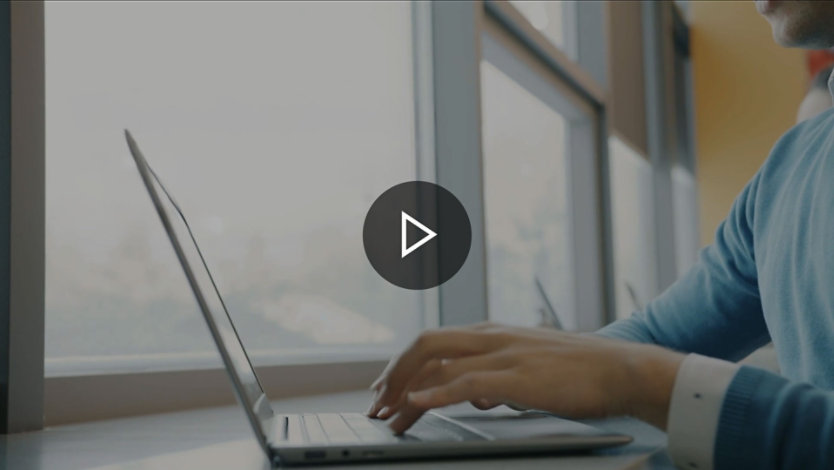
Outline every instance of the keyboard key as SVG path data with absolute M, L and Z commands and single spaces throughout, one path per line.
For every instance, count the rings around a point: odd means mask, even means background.
M 312 443 L 327 443 L 328 441 L 327 437 L 316 415 L 312 414 L 304 414 L 302 418 L 308 441 Z
M 347 424 L 340 415 L 331 413 L 318 414 L 319 421 L 330 443 L 359 443 L 360 439 Z
M 301 417 L 296 415 L 293 415 L 283 418 L 286 419 L 287 442 L 291 444 L 301 444 L 305 442 L 305 437 L 302 428 Z
M 400 441 L 387 426 L 383 421 L 373 420 L 367 417 L 357 413 L 341 414 L 341 416 L 356 434 L 362 442 L 379 443 L 391 443 Z

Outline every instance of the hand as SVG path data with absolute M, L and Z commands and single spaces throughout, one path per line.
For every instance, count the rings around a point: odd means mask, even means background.
M 393 359 L 371 387 L 376 393 L 367 416 L 382 419 L 393 417 L 389 425 L 397 433 L 405 432 L 427 410 L 467 401 L 483 409 L 504 403 L 519 408 L 539 409 L 573 419 L 631 415 L 665 429 L 672 387 L 683 355 L 657 346 L 625 342 L 587 335 L 535 328 L 514 328 L 487 323 L 469 327 L 447 328 L 423 332 L 400 356 Z

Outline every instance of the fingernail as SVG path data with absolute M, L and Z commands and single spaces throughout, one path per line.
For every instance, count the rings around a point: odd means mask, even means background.
M 376 414 L 378 406 L 376 403 L 371 403 L 371 404 L 366 412 L 366 416 L 372 417 Z
M 392 410 L 390 407 L 386 406 L 387 407 L 384 407 L 379 411 L 378 416 L 381 419 L 386 419 L 392 415 Z

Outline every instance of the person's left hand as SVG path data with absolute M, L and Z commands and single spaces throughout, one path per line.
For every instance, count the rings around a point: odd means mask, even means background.
M 629 414 L 665 429 L 671 392 L 682 355 L 659 347 L 539 328 L 514 328 L 487 323 L 468 327 L 425 331 L 399 356 L 393 359 L 371 387 L 377 393 L 367 415 L 381 419 L 393 418 L 389 425 L 397 433 L 405 432 L 426 410 L 468 401 L 481 409 L 504 403 L 517 408 L 539 409 L 570 418 L 587 418 Z

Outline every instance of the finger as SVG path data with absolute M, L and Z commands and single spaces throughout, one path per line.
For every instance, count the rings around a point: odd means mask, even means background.
M 411 378 L 405 389 L 412 389 L 427 379 L 431 375 L 435 373 L 442 365 L 444 360 L 433 359 L 429 361 L 422 367 L 420 371 Z M 388 406 L 388 403 L 381 400 L 382 392 L 377 392 L 375 396 L 370 410 L 368 416 L 381 419 L 386 419 L 393 415 L 399 407 L 396 405 Z M 404 399 L 402 393 L 400 399 Z
M 482 398 L 478 399 L 469 401 L 473 406 L 481 410 L 488 410 L 496 407 L 501 405 L 501 402 L 497 402 Z
M 530 408 L 515 403 L 513 402 L 505 402 L 507 403 L 503 403 L 503 404 L 516 411 L 520 411 L 521 412 L 530 410 L 528 409 Z
M 475 399 L 484 399 L 494 402 L 502 401 L 504 395 L 503 391 L 512 386 L 513 374 L 505 370 L 499 371 L 475 372 L 465 374 L 447 384 L 420 391 L 409 393 L 407 403 L 389 424 L 392 431 L 399 434 L 404 432 L 410 427 L 429 409 L 442 407 Z
M 388 424 L 389 428 L 396 434 L 402 434 L 416 422 L 427 410 L 427 409 L 412 406 L 405 406 Z
M 420 335 L 408 349 L 400 355 L 381 377 L 381 394 L 378 400 L 388 405 L 395 403 L 408 383 L 409 379 L 431 359 L 455 358 L 489 352 L 501 346 L 500 336 L 486 332 L 474 331 L 470 329 L 451 328 L 428 331 Z
M 404 387 L 399 397 L 391 397 L 391 402 L 380 401 L 381 405 L 386 408 L 385 413 L 380 412 L 379 418 L 386 419 L 399 411 L 406 404 L 408 392 L 426 389 L 448 383 L 467 373 L 481 371 L 498 370 L 511 367 L 514 363 L 512 357 L 502 352 L 493 353 L 439 361 L 435 360 L 431 361 L 417 374 L 410 380 L 408 385 Z
M 371 385 L 371 389 L 379 390 L 384 384 L 394 368 L 401 364 L 407 364 L 414 357 L 408 357 L 407 353 L 411 352 L 412 354 L 418 350 L 422 350 L 430 343 L 434 343 L 436 338 L 450 334 L 460 333 L 466 330 L 459 328 L 444 328 L 446 329 L 427 330 L 420 334 L 403 353 L 391 359 L 377 379 Z
M 435 332 L 444 331 L 450 332 L 457 331 L 487 331 L 496 332 L 507 328 L 506 327 L 497 323 L 486 321 L 474 324 L 464 327 L 451 327 L 440 330 L 430 330 L 423 333 L 423 335 L 429 335 Z M 394 356 L 388 363 L 381 374 L 372 383 L 368 389 L 380 391 L 385 381 L 385 379 L 397 362 L 400 356 Z
M 378 403 L 377 397 L 379 396 L 379 392 L 375 392 L 370 405 L 365 415 L 372 418 L 376 418 L 381 410 L 382 406 Z
M 379 392 L 384 382 L 384 378 L 389 374 L 390 370 L 395 364 L 399 357 L 400 356 L 394 356 L 386 365 L 386 366 L 377 378 L 372 383 L 369 389 Z
M 507 392 L 513 390 L 515 375 L 508 370 L 476 372 L 464 374 L 449 383 L 419 391 L 412 392 L 408 396 L 408 405 L 426 409 L 438 408 L 472 400 L 485 400 L 491 402 L 501 402 L 510 401 Z

